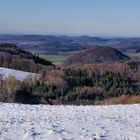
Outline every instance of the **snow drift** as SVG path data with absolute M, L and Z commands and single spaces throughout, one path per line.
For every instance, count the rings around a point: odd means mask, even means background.
M 34 77 L 38 75 L 37 74 L 28 72 L 21 71 L 7 68 L 0 67 L 0 75 L 3 75 L 4 79 L 5 78 L 9 76 L 12 76 L 16 78 L 16 79 L 21 81 L 25 80 L 28 76 Z

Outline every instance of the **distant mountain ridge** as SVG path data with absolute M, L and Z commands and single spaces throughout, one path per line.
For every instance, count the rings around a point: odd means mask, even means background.
M 84 51 L 76 54 L 68 58 L 64 63 L 66 65 L 84 64 L 89 64 L 100 63 L 113 62 L 127 60 L 130 58 L 124 54 L 116 49 L 109 47 L 104 47 L 98 46 L 98 47 Z
M 20 48 L 27 50 L 31 52 L 44 52 L 49 54 L 54 53 L 54 54 L 57 53 L 75 51 L 79 51 L 87 49 L 94 48 L 98 45 L 103 46 L 107 46 L 115 48 L 125 52 L 125 51 L 130 50 L 131 52 L 132 48 L 136 53 L 137 49 L 140 49 L 140 38 L 106 38 L 87 36 L 68 36 L 62 35 L 64 36 L 43 35 L 0 35 L 0 42 L 5 42 L 14 43 Z

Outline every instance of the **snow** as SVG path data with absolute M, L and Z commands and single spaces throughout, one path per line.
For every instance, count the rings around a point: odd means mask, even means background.
M 33 77 L 37 74 L 34 73 L 26 72 L 12 69 L 0 67 L 0 74 L 4 75 L 4 79 L 5 78 L 9 76 L 12 76 L 16 78 L 16 79 L 22 81 L 24 80 L 29 76 Z
M 140 140 L 140 105 L 128 105 L 106 106 L 60 106 L 38 105 L 34 105 L 12 104 L 0 103 L 0 140 L 95 140 L 93 139 L 100 140 Z

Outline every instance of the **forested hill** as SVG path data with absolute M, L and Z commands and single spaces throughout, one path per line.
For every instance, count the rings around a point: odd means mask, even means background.
M 11 68 L 19 70 L 27 71 L 32 72 L 37 72 L 42 69 L 44 68 L 42 67 L 49 66 L 55 66 L 52 63 L 43 59 L 38 56 L 33 55 L 30 53 L 21 49 L 19 49 L 13 44 L 0 44 L 0 66 L 2 67 Z
M 116 49 L 110 47 L 106 47 L 98 46 L 98 47 L 91 49 L 89 49 L 86 51 L 81 52 L 74 55 L 67 59 L 64 63 L 64 64 L 68 65 L 83 64 L 88 64 L 99 63 L 112 62 L 116 62 L 120 61 L 127 60 L 130 58 L 124 54 Z

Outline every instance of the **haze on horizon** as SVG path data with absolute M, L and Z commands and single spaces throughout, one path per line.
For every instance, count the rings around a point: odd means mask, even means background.
M 107 36 L 140 36 L 140 17 L 139 15 L 140 11 L 139 4 L 140 6 L 140 1 L 136 0 L 115 0 L 117 1 L 111 0 L 26 0 L 22 1 L 16 0 L 0 0 L 1 4 L 0 5 L 0 34 L 53 34 L 57 35 L 61 34 L 66 35 L 84 35 Z

